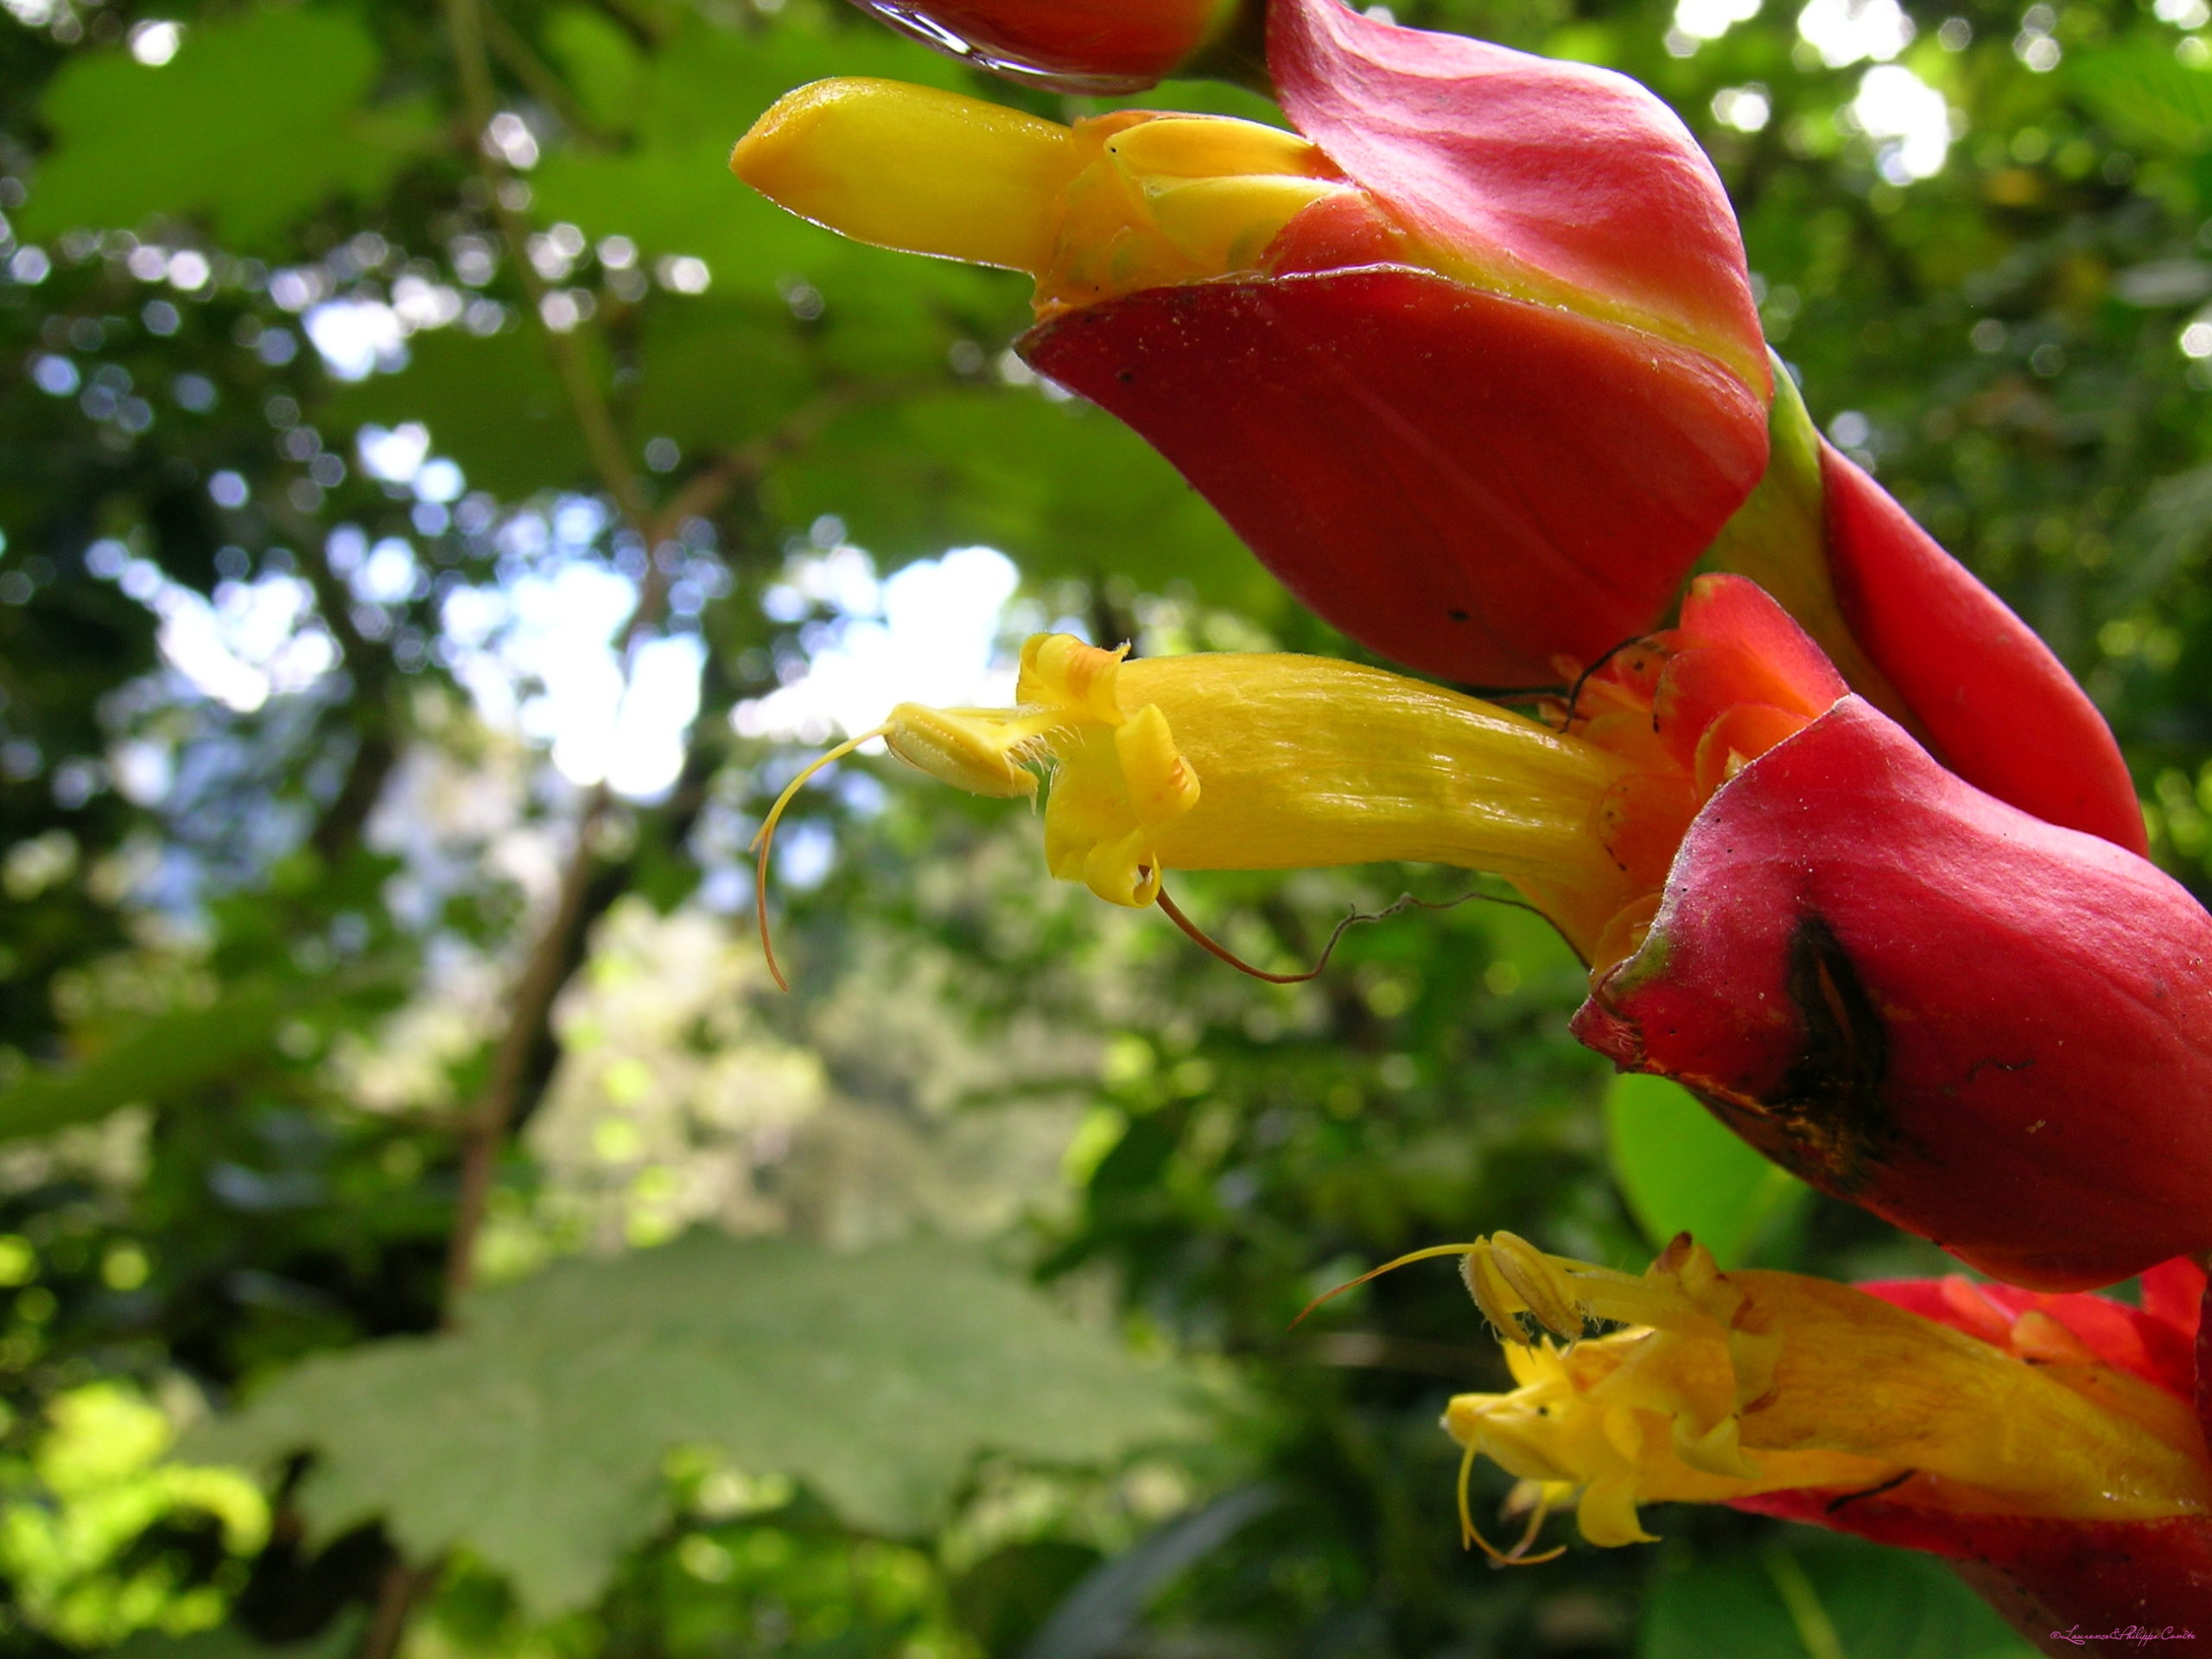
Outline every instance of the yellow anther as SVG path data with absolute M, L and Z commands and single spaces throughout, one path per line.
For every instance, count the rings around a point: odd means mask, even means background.
M 1527 1303 L 1501 1271 L 1492 1252 L 1480 1241 L 1462 1257 L 1460 1269 L 1463 1281 L 1475 1304 L 1498 1335 L 1509 1344 L 1527 1346 L 1532 1340 L 1517 1317 L 1528 1309 Z
M 1541 1325 L 1566 1338 L 1580 1337 L 1585 1323 L 1582 1310 L 1574 1304 L 1570 1281 L 1551 1267 L 1548 1258 L 1527 1241 L 1508 1231 L 1493 1234 L 1487 1255 L 1495 1268 L 1524 1302 Z
M 1007 799 L 1034 795 L 1038 778 L 1020 762 L 1039 746 L 1039 735 L 1017 716 L 1009 718 L 1005 711 L 933 709 L 906 702 L 893 709 L 880 734 L 896 756 L 940 780 L 972 794 Z

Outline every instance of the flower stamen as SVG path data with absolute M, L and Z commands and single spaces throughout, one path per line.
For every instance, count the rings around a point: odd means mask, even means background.
M 757 923 L 764 955 L 772 979 L 780 989 L 789 992 L 790 985 L 779 965 L 772 946 L 767 903 L 769 863 L 774 832 L 786 808 L 797 794 L 815 775 L 871 741 L 887 735 L 891 728 L 887 724 L 851 738 L 819 756 L 798 772 L 779 794 L 747 849 L 756 851 L 755 908 Z

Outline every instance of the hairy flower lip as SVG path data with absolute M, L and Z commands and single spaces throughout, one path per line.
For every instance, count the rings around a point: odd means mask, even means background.
M 1456 1396 L 1444 1424 L 1463 1447 L 1462 1532 L 1478 1543 L 1465 1503 L 1465 1464 L 1485 1453 L 1521 1478 L 1507 1510 L 1535 1510 L 1528 1537 L 1502 1560 L 1542 1560 L 1560 1553 L 1526 1554 L 1548 1510 L 1572 1507 L 1586 1540 L 1608 1547 L 1649 1541 L 1639 1506 L 1667 1501 L 1717 1502 L 1944 1557 L 2023 1633 L 2041 1644 L 2056 1630 L 2212 1620 L 2212 1456 L 2189 1404 L 2206 1277 L 2201 1267 L 2174 1261 L 2145 1275 L 2139 1307 L 2082 1294 L 2048 1294 L 1950 1279 L 1841 1286 L 1787 1272 L 1719 1270 L 1684 1234 L 1640 1278 L 1548 1255 L 1502 1233 L 1469 1246 L 1439 1246 L 1402 1261 L 1463 1251 L 1463 1276 L 1501 1338 L 1516 1386 L 1508 1393 Z M 1570 1340 L 1530 1346 L 1517 1321 L 1540 1307 L 1538 1320 Z M 1586 1338 L 1585 1324 L 1649 1312 L 1649 1322 Z
M 1047 868 L 1118 905 L 1152 905 L 1167 869 L 1271 869 L 1413 860 L 1487 871 L 1513 881 L 1590 965 L 1609 967 L 1640 943 L 1675 850 L 1702 803 L 1742 768 L 1829 709 L 1847 688 L 1819 649 L 1767 594 L 1743 578 L 1715 574 L 1692 582 L 1677 626 L 1606 655 L 1540 721 L 1453 690 L 1340 659 L 1275 653 L 1204 653 L 1133 661 L 1063 634 L 1034 635 L 1023 646 L 1012 708 L 946 710 L 902 703 L 878 731 L 894 753 L 942 781 L 986 797 L 1034 795 L 1041 770 L 1052 772 L 1044 823 Z
M 1627 766 L 1608 751 L 1456 692 L 1342 660 L 1274 654 L 1212 653 L 1131 661 L 1064 635 L 1036 635 L 1024 647 L 1014 707 L 997 710 L 935 710 L 902 704 L 883 728 L 893 752 L 942 780 L 976 793 L 1011 798 L 1034 791 L 1031 764 L 1051 768 L 1044 826 L 1047 868 L 1117 905 L 1151 905 L 1168 870 L 1282 868 L 1405 859 L 1464 865 L 1516 877 L 1541 877 L 1568 890 L 1611 889 L 1618 872 L 1588 826 Z

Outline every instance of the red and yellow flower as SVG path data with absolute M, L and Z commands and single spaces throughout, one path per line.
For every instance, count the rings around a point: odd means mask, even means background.
M 1471 1463 L 1486 1457 L 1518 1479 L 1510 1510 L 1572 1510 L 1583 1539 L 1607 1548 L 1650 1541 L 1643 1508 L 1669 1502 L 1723 1503 L 1939 1554 L 2045 1649 L 2053 1631 L 2212 1624 L 2212 1465 L 2196 1403 L 2195 1356 L 2204 1273 L 2179 1262 L 2146 1276 L 2140 1307 L 2084 1294 L 2050 1295 L 1953 1279 L 1842 1286 L 1790 1273 L 1720 1269 L 1685 1235 L 1639 1276 L 1547 1255 L 1511 1234 L 1420 1255 L 1461 1253 L 1468 1287 L 1502 1340 L 1516 1387 L 1452 1400 L 1444 1423 Z M 1621 1327 L 1586 1338 L 1589 1320 Z
M 1670 111 L 1624 77 L 1357 15 L 1332 0 L 1272 0 L 1264 9 L 1267 68 L 1296 134 L 1225 118 L 1127 111 L 1065 127 L 967 99 L 881 81 L 825 81 L 791 94 L 763 117 L 732 157 L 738 174 L 782 204 L 863 240 L 1032 272 L 1039 320 L 1020 348 L 1038 369 L 1124 418 L 1173 461 L 1275 573 L 1319 613 L 1387 657 L 1457 683 L 1532 685 L 1658 625 L 1697 561 L 1754 575 L 1809 630 L 1854 688 L 1910 729 L 1960 777 L 2042 817 L 2144 851 L 2144 828 L 2125 766 L 2100 715 L 2034 633 L 1815 431 L 1763 346 L 1736 224 L 1713 168 Z M 1131 72 L 1087 10 L 996 0 L 904 2 L 892 10 L 937 41 L 1010 41 L 1061 75 Z M 1187 3 L 1134 8 L 1125 20 L 1167 41 L 1137 78 L 1155 78 L 1183 44 L 1229 29 L 1223 7 Z
M 1037 286 L 1025 358 L 1142 432 L 1316 612 L 1386 656 L 1457 683 L 1560 685 L 1533 719 L 1438 686 L 1332 660 L 1273 655 L 1135 660 L 1058 635 L 1030 641 L 1011 709 L 895 710 L 880 734 L 904 760 L 979 794 L 1045 798 L 1047 868 L 1120 906 L 1163 905 L 1168 872 L 1426 860 L 1500 874 L 1555 923 L 1592 969 L 1575 1033 L 1623 1067 L 1675 1077 L 1775 1161 L 2026 1290 L 1948 1281 L 1850 1288 L 1783 1273 L 1725 1273 L 1685 1238 L 1641 1277 L 1551 1258 L 1505 1235 L 1465 1250 L 1470 1289 L 1508 1341 L 1516 1389 L 1453 1401 L 1446 1428 L 1519 1477 L 1523 1509 L 1572 1507 L 1592 1543 L 1641 1541 L 1643 1504 L 1726 1502 L 1942 1554 L 2029 1632 L 2212 1617 L 2212 1475 L 2193 1380 L 2202 1273 L 2172 1259 L 2212 1249 L 2212 917 L 2152 865 L 2128 774 L 2104 720 L 2040 639 L 1820 433 L 1762 345 L 1736 226 L 1712 168 L 1666 108 L 1621 77 L 1362 16 L 1330 0 L 1266 0 L 1266 67 L 1294 131 L 1209 117 L 1127 111 L 1066 126 L 944 93 L 875 81 L 826 81 L 788 95 L 737 146 L 734 170 L 779 202 L 861 240 L 1028 271 Z M 1010 73 L 1070 86 L 1138 86 L 1227 48 L 1252 12 L 1205 0 L 1110 9 L 997 0 L 872 4 Z M 2140 1309 L 2076 1293 L 2147 1270 Z M 1531 1341 L 1523 1314 L 1568 1341 Z
M 1546 682 L 1556 652 L 1586 660 L 1654 623 L 1694 561 L 1755 486 L 1764 464 L 1770 376 L 1732 215 L 1710 164 L 1666 106 L 1621 76 L 1302 4 L 1270 8 L 1268 56 L 1296 133 L 1229 118 L 1128 111 L 1063 126 L 969 99 L 882 81 L 830 81 L 798 90 L 763 116 L 732 157 L 738 175 L 783 205 L 862 240 L 1021 270 L 1035 276 L 1039 324 L 1020 344 L 1035 367 L 1124 417 L 1175 463 L 1291 588 L 1322 615 L 1394 659 L 1464 683 Z
M 987 796 L 1033 797 L 1049 775 L 1043 830 L 1048 869 L 1124 906 L 1154 904 L 1169 872 L 1425 861 L 1503 874 L 1552 920 L 1591 968 L 1590 995 L 1573 1029 L 1620 1066 L 1679 1079 L 1744 1138 L 1805 1179 L 2012 1281 L 2051 1290 L 2107 1284 L 2212 1242 L 2212 916 L 2155 866 L 2092 835 L 2045 823 L 1943 772 L 1904 730 L 1850 690 L 1806 634 L 1750 582 L 1716 575 L 1693 582 L 1678 626 L 1611 654 L 1537 719 L 1381 671 L 1318 657 L 1205 655 L 1133 661 L 1062 635 L 1030 640 L 1009 709 L 896 709 L 883 730 L 893 752 L 943 780 Z

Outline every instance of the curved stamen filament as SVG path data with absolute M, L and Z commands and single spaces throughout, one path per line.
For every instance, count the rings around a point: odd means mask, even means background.
M 767 906 L 769 863 L 774 832 L 785 810 L 798 791 L 818 772 L 874 740 L 887 735 L 890 728 L 882 725 L 840 743 L 807 765 L 783 788 L 748 849 L 757 852 L 755 899 L 756 918 L 764 955 L 772 976 L 779 988 L 788 993 L 791 988 L 773 951 Z
M 1480 1444 L 1471 1438 L 1464 1447 L 1458 1476 L 1457 1499 L 1463 1548 L 1477 1547 L 1489 1558 L 1494 1567 L 1536 1566 L 1555 1560 L 1567 1552 L 1565 1543 L 1536 1555 L 1528 1554 L 1551 1510 L 1548 1496 L 1539 1495 L 1521 1538 L 1511 1548 L 1502 1551 L 1488 1541 L 1472 1519 L 1470 1495 L 1472 1468 Z
M 1240 958 L 1199 928 L 1168 896 L 1163 886 L 1155 892 L 1155 902 L 1181 931 L 1210 954 L 1243 974 L 1268 983 L 1285 985 L 1307 982 L 1321 975 L 1345 933 L 1354 925 L 1386 921 L 1412 908 L 1442 913 L 1477 899 L 1524 911 L 1545 919 L 1543 912 L 1532 904 L 1477 890 L 1442 901 L 1424 900 L 1408 893 L 1378 912 L 1364 912 L 1355 909 L 1336 925 L 1311 969 L 1288 974 L 1262 970 Z
M 1473 1300 L 1504 1339 L 1526 1348 L 1531 1341 L 1518 1316 L 1526 1313 L 1561 1337 L 1579 1338 L 1586 1322 L 1610 1322 L 1725 1338 L 1727 1329 L 1669 1274 L 1637 1275 L 1547 1255 L 1516 1235 L 1502 1230 L 1483 1240 L 1427 1247 L 1400 1256 L 1315 1297 L 1292 1323 L 1294 1326 L 1333 1297 L 1397 1268 L 1423 1260 L 1455 1255 L 1462 1261 L 1462 1277 Z
M 1427 1247 L 1401 1255 L 1314 1297 L 1290 1323 L 1293 1329 L 1320 1306 L 1341 1294 L 1398 1268 L 1417 1262 L 1450 1255 L 1467 1256 L 1480 1248 L 1484 1241 L 1477 1241 Z

